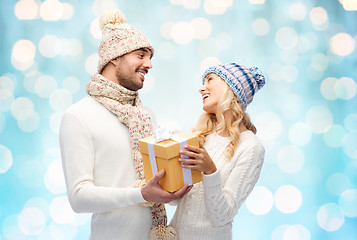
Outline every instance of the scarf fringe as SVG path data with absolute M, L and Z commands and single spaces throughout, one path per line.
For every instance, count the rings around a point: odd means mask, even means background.
M 154 227 L 153 227 L 150 232 L 149 239 L 152 240 L 177 240 L 177 234 L 175 230 L 175 229 L 170 226 L 167 226 L 159 225 Z

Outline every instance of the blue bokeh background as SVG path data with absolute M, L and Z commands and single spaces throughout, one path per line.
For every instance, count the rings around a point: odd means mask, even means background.
M 154 112 L 158 124 L 189 131 L 195 124 L 202 112 L 199 92 L 201 72 L 208 66 L 219 63 L 237 62 L 247 66 L 259 65 L 266 77 L 266 85 L 257 95 L 247 110 L 258 130 L 258 135 L 266 149 L 265 163 L 257 185 L 238 213 L 233 224 L 234 239 L 304 240 L 309 239 L 357 239 L 357 96 L 357 2 L 352 0 L 293 0 L 289 1 L 269 0 L 170 0 L 165 1 L 81 0 L 25 0 L 15 1 L 7 0 L 0 3 L 0 235 L 0 239 L 87 239 L 89 235 L 90 214 L 73 214 L 66 196 L 58 139 L 59 124 L 64 110 L 87 94 L 84 87 L 96 69 L 97 59 L 96 50 L 101 34 L 98 25 L 98 17 L 107 9 L 120 8 L 126 16 L 128 23 L 141 30 L 151 41 L 155 48 L 153 64 L 140 95 L 145 105 Z M 176 208 L 167 206 L 170 219 Z

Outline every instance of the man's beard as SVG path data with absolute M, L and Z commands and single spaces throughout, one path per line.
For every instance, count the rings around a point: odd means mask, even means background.
M 130 74 L 124 74 L 119 70 L 121 69 L 117 69 L 116 73 L 116 77 L 120 85 L 132 91 L 136 91 L 142 88 L 144 86 L 136 84 L 135 77 L 138 77 L 138 72 L 140 68 L 139 67 L 135 69 L 135 75 L 133 76 Z

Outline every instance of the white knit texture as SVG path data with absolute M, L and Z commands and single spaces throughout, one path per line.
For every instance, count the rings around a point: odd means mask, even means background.
M 111 239 L 126 239 L 131 240 L 148 239 L 152 222 L 149 208 L 140 206 L 137 204 L 145 201 L 141 194 L 140 188 L 133 188 L 136 179 L 134 166 L 131 155 L 131 148 L 128 128 L 118 120 L 117 116 L 113 114 L 102 105 L 94 99 L 88 96 L 70 107 L 64 115 L 61 125 L 60 136 L 61 152 L 69 200 L 74 211 L 77 212 L 94 213 L 91 223 L 91 234 L 90 239 L 94 240 Z
M 209 135 L 204 146 L 215 163 L 218 170 L 213 174 L 203 176 L 203 181 L 194 185 L 193 189 L 179 202 L 177 209 L 173 218 L 171 224 L 176 230 L 180 240 L 218 240 L 232 239 L 232 222 L 238 211 L 238 210 L 254 187 L 259 177 L 264 158 L 264 149 L 262 145 L 255 135 L 251 131 L 247 131 L 240 134 L 240 141 L 231 160 L 227 161 L 223 151 L 229 142 L 228 138 L 221 137 L 216 134 Z

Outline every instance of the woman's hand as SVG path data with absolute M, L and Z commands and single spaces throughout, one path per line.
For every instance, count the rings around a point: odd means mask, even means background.
M 191 169 L 195 169 L 202 172 L 207 175 L 214 173 L 217 169 L 214 163 L 209 155 L 201 143 L 199 143 L 199 147 L 195 147 L 190 145 L 188 145 L 184 148 L 187 150 L 180 151 L 180 153 L 189 157 L 189 159 L 179 158 L 179 160 L 182 164 L 183 169 L 184 168 Z

